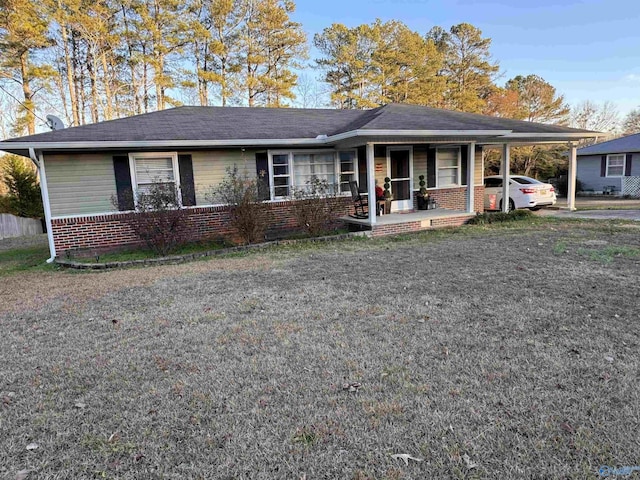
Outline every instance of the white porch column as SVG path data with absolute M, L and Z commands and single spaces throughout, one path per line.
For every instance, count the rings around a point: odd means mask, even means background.
M 502 206 L 502 212 L 508 212 L 509 204 L 509 194 L 510 196 L 509 187 L 510 163 L 510 145 L 505 143 L 503 145 L 501 166 L 502 170 L 503 183 Z
M 476 145 L 474 141 L 468 145 L 467 172 L 467 200 L 466 205 L 468 213 L 474 213 L 475 211 L 474 196 L 475 198 L 475 151 Z
M 369 221 L 372 226 L 376 223 L 376 213 L 377 205 L 375 189 L 375 168 L 374 147 L 374 143 L 366 143 L 366 159 L 368 191 L 368 209 Z
M 577 146 L 573 143 L 568 144 L 570 148 L 569 157 L 568 173 L 567 184 L 567 208 L 572 211 L 576 210 L 575 205 L 577 169 Z
M 38 166 L 42 200 L 45 217 L 45 222 L 47 230 L 48 241 L 49 245 L 50 257 L 47 261 L 47 263 L 51 263 L 56 256 L 55 246 L 52 228 L 51 213 L 47 179 L 46 175 L 44 157 L 42 153 L 38 151 Z

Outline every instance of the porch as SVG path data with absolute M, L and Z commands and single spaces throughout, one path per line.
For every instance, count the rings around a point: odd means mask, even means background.
M 351 228 L 357 228 L 363 230 L 370 230 L 373 236 L 380 236 L 393 234 L 414 232 L 450 226 L 458 226 L 462 225 L 475 216 L 475 213 L 471 213 L 461 210 L 457 210 L 441 208 L 430 210 L 415 210 L 393 213 L 384 215 L 376 216 L 374 223 L 368 218 L 361 219 L 348 216 L 344 216 L 339 219 L 344 222 Z

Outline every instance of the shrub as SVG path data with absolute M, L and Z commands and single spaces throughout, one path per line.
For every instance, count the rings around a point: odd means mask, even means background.
M 219 186 L 213 190 L 212 195 L 207 195 L 207 199 L 213 203 L 222 202 L 228 206 L 231 217 L 231 223 L 246 244 L 255 243 L 264 239 L 264 232 L 267 224 L 269 204 L 261 201 L 266 187 L 263 182 L 240 173 L 236 165 L 226 169 L 226 176 Z
M 557 190 L 556 194 L 566 197 L 568 193 L 568 179 L 567 175 L 561 175 L 556 181 L 555 187 Z M 580 180 L 576 180 L 576 193 L 584 190 L 584 186 Z
M 317 236 L 329 231 L 339 209 L 336 192 L 337 190 L 337 185 L 331 185 L 325 180 L 321 180 L 315 177 L 306 183 L 308 187 L 294 191 L 292 207 L 298 226 L 307 233 L 312 236 Z
M 467 223 L 471 225 L 483 225 L 487 224 L 509 222 L 529 219 L 533 215 L 531 211 L 523 209 L 518 209 L 507 213 L 501 212 L 487 212 L 477 215 L 469 220 Z
M 41 196 L 41 192 L 36 171 L 27 161 L 20 157 L 15 155 L 8 155 L 4 161 L 2 172 L 2 181 L 7 189 L 6 201 L 8 212 L 21 217 L 42 218 L 44 214 Z
M 135 211 L 125 215 L 124 220 L 131 228 L 137 237 L 146 244 L 149 249 L 160 256 L 165 256 L 190 239 L 190 235 L 186 227 L 187 215 L 187 210 L 181 207 L 179 200 L 179 192 L 174 184 L 156 182 L 144 190 L 137 193 L 135 201 Z M 112 196 L 112 203 L 117 207 L 118 199 Z

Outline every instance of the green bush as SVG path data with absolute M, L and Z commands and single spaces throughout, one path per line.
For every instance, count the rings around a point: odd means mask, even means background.
M 2 177 L 1 179 L 7 189 L 6 204 L 9 213 L 21 217 L 42 218 L 44 214 L 41 196 L 41 192 L 36 170 L 24 159 L 16 155 L 7 155 L 4 160 L 1 173 Z
M 530 219 L 533 215 L 531 211 L 523 209 L 518 209 L 507 213 L 501 212 L 486 212 L 481 214 L 477 214 L 474 218 L 470 219 L 467 223 L 471 225 L 482 225 L 496 223 L 500 223 L 525 220 Z
M 0 214 L 5 213 L 11 213 L 10 203 L 9 200 L 8 196 L 4 195 L 0 195 Z

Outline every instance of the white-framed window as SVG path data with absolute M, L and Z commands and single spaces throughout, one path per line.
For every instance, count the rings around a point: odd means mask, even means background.
M 625 154 L 613 154 L 611 155 L 607 155 L 607 162 L 606 177 L 620 177 L 624 176 L 625 164 Z
M 325 182 L 330 186 L 337 186 L 340 194 L 349 192 L 349 181 L 355 180 L 358 171 L 357 154 L 355 150 L 338 151 L 334 150 L 297 150 L 285 151 L 268 151 L 271 186 L 271 199 L 280 199 L 290 197 L 296 191 L 305 190 L 314 179 Z
M 357 181 L 358 169 L 358 162 L 356 150 L 347 150 L 343 151 L 339 151 L 338 154 L 340 165 L 340 193 L 350 193 L 350 189 L 349 182 L 353 181 Z
M 436 151 L 436 163 L 437 177 L 436 186 L 439 188 L 443 188 L 459 186 L 461 183 L 460 174 L 461 176 L 461 152 L 459 148 L 438 148 Z
M 139 153 L 129 153 L 129 159 L 134 199 L 140 195 L 145 193 L 155 184 L 165 184 L 179 191 L 179 180 L 178 159 L 177 152 L 143 152 Z M 178 195 L 178 201 L 180 201 L 180 195 Z

